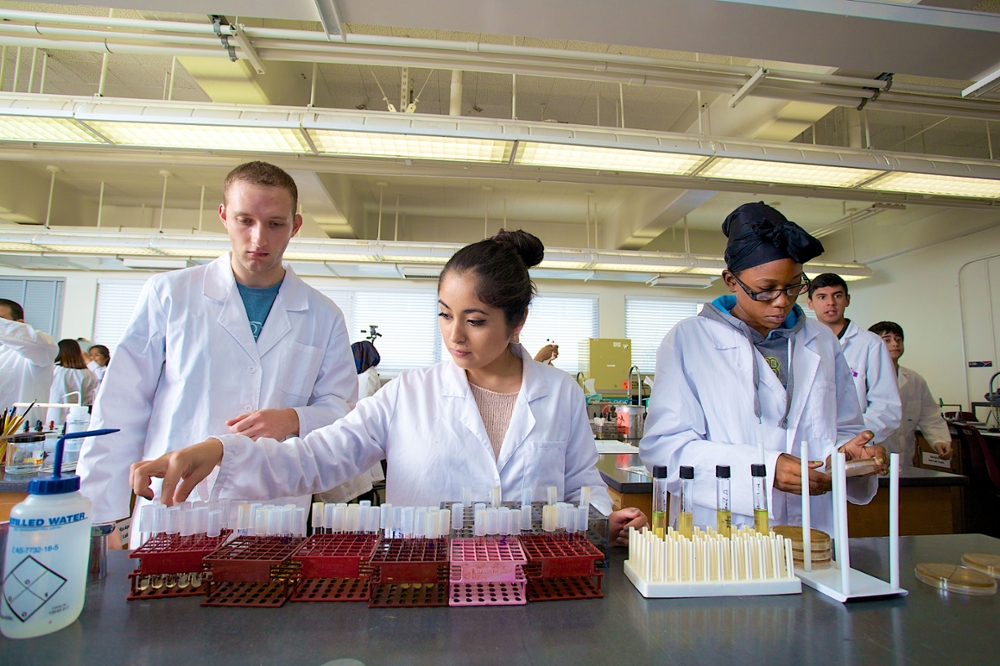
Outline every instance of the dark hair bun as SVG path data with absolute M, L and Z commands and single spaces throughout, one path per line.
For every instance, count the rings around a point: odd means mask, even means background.
M 491 240 L 511 248 L 521 257 L 528 268 L 538 265 L 544 259 L 544 245 L 536 236 L 522 230 L 511 231 L 507 230 L 500 230 Z

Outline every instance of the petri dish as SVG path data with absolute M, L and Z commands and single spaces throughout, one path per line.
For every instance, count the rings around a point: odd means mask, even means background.
M 793 549 L 803 550 L 803 534 L 801 526 L 791 526 L 783 525 L 773 527 L 772 530 L 777 534 L 791 540 Z M 811 551 L 817 551 L 830 550 L 832 542 L 831 537 L 825 532 L 815 529 L 810 529 L 811 543 Z
M 917 565 L 915 569 L 915 577 L 923 583 L 943 591 L 969 595 L 994 595 L 998 588 L 996 582 L 992 577 L 968 567 L 951 564 L 939 563 L 923 563 Z
M 979 553 L 968 553 L 963 556 L 962 560 L 962 564 L 970 568 L 995 578 L 1000 578 L 1000 555 Z

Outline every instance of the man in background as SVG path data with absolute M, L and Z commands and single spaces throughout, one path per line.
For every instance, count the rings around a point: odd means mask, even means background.
M 917 427 L 943 460 L 949 460 L 952 455 L 951 435 L 947 424 L 941 415 L 939 405 L 935 402 L 923 377 L 913 370 L 899 365 L 899 360 L 905 351 L 903 330 L 896 322 L 882 321 L 871 326 L 869 331 L 880 336 L 885 343 L 898 378 L 898 388 L 902 404 L 902 419 L 900 427 L 885 440 L 884 445 L 887 451 L 900 453 L 904 468 L 914 467 L 913 461 L 915 453 L 915 432 Z
M 54 363 L 59 350 L 55 341 L 49 334 L 37 330 L 24 322 L 24 312 L 20 303 L 7 299 L 0 299 L 0 409 L 7 409 L 17 402 L 47 402 L 52 379 Z M 42 409 L 34 409 L 28 418 L 42 419 L 46 411 Z
M 84 441 L 78 468 L 82 483 L 81 492 L 93 501 L 94 522 L 115 522 L 129 515 L 129 465 L 136 460 L 148 460 L 215 435 L 237 432 L 253 438 L 303 436 L 346 415 L 357 401 L 358 382 L 343 315 L 332 301 L 304 283 L 281 258 L 303 221 L 297 210 L 297 188 L 293 179 L 280 168 L 260 161 L 237 166 L 226 178 L 218 215 L 230 238 L 232 251 L 207 265 L 155 275 L 146 282 L 134 314 L 112 358 L 94 409 L 92 428 L 121 428 L 121 432 Z M 308 509 L 310 496 L 274 499 L 275 504 L 294 503 Z M 196 489 L 193 501 L 208 501 L 208 484 Z M 132 545 L 138 544 L 138 530 L 132 529 Z M 146 500 L 136 501 L 136 512 Z
M 829 328 L 839 339 L 843 353 L 851 370 L 866 427 L 874 433 L 874 443 L 881 443 L 900 427 L 901 413 L 901 403 L 893 365 L 885 345 L 878 336 L 862 329 L 844 315 L 850 303 L 850 296 L 846 282 L 838 274 L 826 273 L 818 276 L 810 283 L 808 305 L 814 311 L 818 320 Z

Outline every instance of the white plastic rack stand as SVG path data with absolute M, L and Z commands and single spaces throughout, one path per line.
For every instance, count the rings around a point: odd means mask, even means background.
M 711 529 L 706 533 L 696 529 L 692 540 L 669 528 L 666 538 L 657 537 L 647 528 L 640 532 L 629 528 L 629 558 L 624 564 L 624 572 L 639 592 L 646 598 L 665 598 L 774 595 L 801 593 L 801 583 L 795 576 L 790 540 L 775 534 L 762 535 L 745 528 L 726 538 Z
M 832 456 L 834 540 L 836 559 L 835 567 L 820 569 L 812 569 L 809 537 L 811 527 L 808 484 L 803 485 L 802 504 L 804 547 L 804 565 L 795 572 L 803 583 L 823 594 L 843 603 L 851 600 L 909 594 L 907 590 L 900 587 L 898 514 L 899 510 L 899 455 L 895 453 L 890 454 L 890 488 L 889 541 L 890 581 L 886 582 L 850 567 L 848 532 L 845 454 L 839 453 Z M 803 478 L 808 478 L 807 463 L 808 459 L 807 444 L 803 442 L 801 454 Z

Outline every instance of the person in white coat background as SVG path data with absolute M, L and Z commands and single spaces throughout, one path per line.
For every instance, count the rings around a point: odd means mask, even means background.
M 571 502 L 579 499 L 581 486 L 592 486 L 591 504 L 610 517 L 610 541 L 621 543 L 628 527 L 646 525 L 646 517 L 635 507 L 613 512 L 611 499 L 596 467 L 598 453 L 588 421 L 583 391 L 567 373 L 537 362 L 513 339 L 523 327 L 534 290 L 527 269 L 541 261 L 544 249 L 536 237 L 523 232 L 501 231 L 496 237 L 462 248 L 449 261 L 439 278 L 439 319 L 442 341 L 451 358 L 431 367 L 403 372 L 341 421 L 303 437 L 285 440 L 261 439 L 255 444 L 238 435 L 225 435 L 132 467 L 132 486 L 137 495 L 151 497 L 150 479 L 163 478 L 160 498 L 168 504 L 185 499 L 194 487 L 220 466 L 212 496 L 251 500 L 272 494 L 318 491 L 341 482 L 383 458 L 387 459 L 386 500 L 394 505 L 432 506 L 462 498 L 463 489 L 470 486 L 476 499 L 487 500 L 491 488 L 500 487 L 503 498 L 517 500 L 528 489 L 536 500 L 545 500 L 547 486 L 557 486 L 559 498 Z
M 84 355 L 78 342 L 72 339 L 63 339 L 58 342 L 58 355 L 55 360 L 53 375 L 47 402 L 54 404 L 60 403 L 69 404 L 92 405 L 95 397 L 98 381 L 93 372 L 87 368 Z M 49 407 L 46 416 L 46 424 L 54 423 L 56 429 L 60 429 L 68 414 L 68 408 L 59 408 Z
M 91 346 L 89 353 L 85 353 L 85 358 L 88 358 L 87 368 L 91 370 L 97 379 L 99 387 L 104 377 L 108 365 L 110 361 L 110 352 L 107 346 L 96 344 Z
M 832 519 L 831 477 L 817 469 L 823 462 L 812 463 L 808 481 L 800 478 L 800 442 L 808 440 L 810 460 L 825 461 L 836 449 L 844 450 L 848 459 L 886 456 L 881 446 L 865 447 L 873 436 L 865 429 L 850 372 L 836 337 L 826 327 L 808 320 L 794 300 L 809 288 L 802 264 L 822 254 L 822 244 L 771 207 L 759 202 L 741 206 L 728 216 L 721 228 L 727 237 L 725 283 L 733 295 L 722 296 L 705 305 L 699 315 L 680 322 L 666 335 L 657 352 L 656 373 L 639 453 L 645 466 L 667 466 L 669 492 L 679 495 L 679 466 L 694 466 L 694 524 L 716 526 L 716 465 L 731 466 L 732 526 L 753 526 L 751 465 L 759 462 L 758 443 L 763 444 L 770 515 L 773 524 L 801 524 L 801 484 L 809 483 L 813 527 L 830 531 Z M 856 477 L 848 481 L 848 497 L 861 504 L 871 500 L 877 488 L 874 478 Z M 671 501 L 671 519 L 676 523 L 678 500 Z
M 847 283 L 838 274 L 824 273 L 812 280 L 809 289 L 808 306 L 815 312 L 817 320 L 826 325 L 838 338 L 853 378 L 866 426 L 874 435 L 874 443 L 879 444 L 888 438 L 899 426 L 902 415 L 901 401 L 896 383 L 895 369 L 885 344 L 880 337 L 859 327 L 856 323 L 846 318 L 845 313 L 850 304 L 850 297 Z
M 882 321 L 870 326 L 869 331 L 880 336 L 886 345 L 897 375 L 898 388 L 902 403 L 902 421 L 900 427 L 883 443 L 888 451 L 899 453 L 904 468 L 913 468 L 916 442 L 915 433 L 918 426 L 926 440 L 936 451 L 942 459 L 949 460 L 953 454 L 950 430 L 941 413 L 939 404 L 935 402 L 924 378 L 914 370 L 899 365 L 899 360 L 905 351 L 903 328 L 893 321 Z
M 294 179 L 277 167 L 259 161 L 238 166 L 227 177 L 219 215 L 232 244 L 232 251 L 207 265 L 156 275 L 148 280 L 128 326 L 111 361 L 93 411 L 92 428 L 121 428 L 120 433 L 84 441 L 78 466 L 82 493 L 93 501 L 94 522 L 118 521 L 128 515 L 130 497 L 129 466 L 134 460 L 155 458 L 193 441 L 233 431 L 250 440 L 305 435 L 346 415 L 356 403 L 357 381 L 343 314 L 330 300 L 304 283 L 281 259 L 286 247 L 301 225 Z M 310 497 L 302 492 L 282 501 L 308 507 Z M 133 530 L 133 545 L 139 534 Z
M 3 401 L 0 407 L 7 408 L 17 402 L 45 402 L 48 398 L 53 375 L 54 360 L 59 350 L 51 335 L 35 329 L 24 322 L 24 312 L 20 303 L 7 299 L 0 299 L 0 397 Z M 41 420 L 46 412 L 41 408 L 34 408 L 29 416 L 31 420 Z

